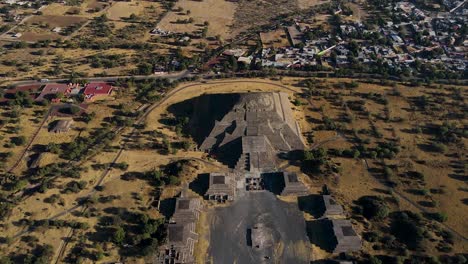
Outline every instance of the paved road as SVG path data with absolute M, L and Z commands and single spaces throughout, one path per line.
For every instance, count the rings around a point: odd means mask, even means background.
M 184 69 L 184 71 L 166 74 L 140 75 L 115 76 L 96 77 L 92 77 L 80 78 L 86 80 L 90 82 L 113 82 L 119 79 L 125 79 L 132 78 L 136 80 L 155 79 L 161 78 L 173 80 L 177 80 L 194 76 L 190 71 Z M 49 79 L 46 81 L 41 82 L 36 80 L 28 80 L 12 82 L 11 85 L 15 86 L 19 85 L 44 84 L 49 83 L 66 82 L 70 80 L 67 78 L 57 78 L 55 79 Z

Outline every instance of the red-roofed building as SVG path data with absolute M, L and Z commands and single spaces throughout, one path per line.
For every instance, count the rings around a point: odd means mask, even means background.
M 53 102 L 60 102 L 62 96 L 66 96 L 71 91 L 71 87 L 67 84 L 52 83 L 48 84 L 44 87 L 39 95 L 35 100 L 38 101 L 42 101 L 45 99 L 47 99 Z
M 112 94 L 113 86 L 107 83 L 88 83 L 85 88 L 84 93 L 86 100 L 92 100 L 98 96 L 104 96 Z

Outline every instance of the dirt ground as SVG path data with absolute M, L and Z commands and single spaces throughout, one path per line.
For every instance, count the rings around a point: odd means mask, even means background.
M 328 0 L 297 0 L 298 2 L 299 8 L 304 9 L 305 9 L 321 4 L 329 2 Z
M 230 26 L 232 25 L 237 4 L 227 1 L 209 0 L 205 0 L 202 2 L 186 0 L 181 0 L 176 3 L 174 10 L 180 7 L 184 10 L 180 12 L 172 11 L 166 14 L 158 25 L 158 27 L 164 30 L 181 33 L 188 32 L 193 32 L 202 28 L 205 21 L 209 22 L 207 36 L 215 36 L 219 35 L 222 39 L 228 39 L 231 35 L 231 31 Z M 190 24 L 181 24 L 175 23 L 178 19 L 185 20 L 183 19 L 193 18 L 194 22 Z M 187 11 L 191 11 L 189 15 L 186 14 Z
M 42 14 L 46 16 L 52 15 L 53 16 L 58 16 L 65 15 L 66 13 L 70 8 L 70 6 L 68 6 L 58 3 L 53 3 L 41 9 Z
M 112 20 L 120 20 L 124 18 L 128 18 L 129 16 L 133 14 L 137 15 L 141 14 L 144 9 L 144 4 L 139 1 L 135 2 L 131 1 L 132 2 L 115 2 L 107 11 L 107 17 Z
M 235 13 L 235 17 L 233 25 L 233 35 L 237 35 L 238 33 L 246 31 L 250 28 L 261 25 L 270 23 L 275 20 L 275 17 L 286 14 L 290 14 L 295 12 L 299 10 L 297 0 L 290 1 L 274 0 L 267 1 L 259 0 L 254 0 L 252 1 L 240 1 Z
M 87 20 L 85 17 L 77 16 L 65 15 L 67 16 L 55 15 L 42 15 L 38 16 L 34 16 L 27 20 L 26 24 L 42 24 L 47 25 L 51 28 L 56 27 L 65 27 L 70 26 L 74 24 L 85 22 Z
M 289 41 L 286 33 L 284 29 L 279 29 L 277 30 L 268 32 L 264 32 L 260 33 L 260 38 L 264 49 L 265 48 L 278 48 L 282 47 L 289 46 Z
M 410 130 L 419 125 L 436 123 L 441 124 L 436 118 L 411 110 L 410 98 L 433 93 L 436 89 L 426 88 L 413 88 L 398 85 L 397 89 L 401 92 L 401 96 L 388 96 L 394 88 L 364 83 L 360 83 L 358 88 L 351 92 L 341 89 L 331 89 L 327 92 L 337 92 L 341 94 L 344 100 L 358 100 L 360 97 L 350 94 L 369 93 L 381 94 L 387 96 L 389 102 L 387 107 L 391 118 L 401 118 L 402 121 L 390 124 L 379 119 L 373 121 L 377 129 L 382 134 L 384 139 L 397 139 L 402 147 L 402 151 L 395 160 L 388 160 L 386 164 L 397 166 L 397 174 L 401 175 L 407 170 L 415 170 L 423 173 L 425 177 L 424 185 L 414 185 L 414 183 L 405 183 L 402 177 L 396 189 L 402 195 L 400 209 L 405 210 L 419 211 L 421 207 L 430 212 L 445 212 L 448 216 L 447 225 L 463 234 L 468 234 L 468 226 L 464 221 L 464 215 L 460 213 L 466 205 L 463 201 L 466 197 L 466 193 L 460 186 L 460 179 L 454 176 L 453 163 L 458 161 L 449 156 L 460 151 L 456 148 L 466 149 L 466 139 L 456 146 L 451 145 L 447 154 L 443 155 L 423 150 L 420 146 L 426 144 L 431 140 L 431 136 L 423 133 L 415 136 Z M 334 180 L 334 187 L 345 205 L 351 205 L 352 201 L 363 195 L 378 195 L 380 191 L 385 188 L 366 168 L 365 160 L 361 159 L 356 160 L 339 158 L 333 158 L 334 162 L 339 164 L 342 169 L 339 179 Z M 346 113 L 343 108 L 322 97 L 314 98 L 312 108 L 304 107 L 305 117 L 314 120 L 321 120 L 323 116 L 317 108 L 322 107 L 327 117 L 337 120 Z M 355 119 L 348 128 L 358 131 L 362 129 L 371 129 L 368 118 L 360 115 L 355 115 Z M 443 189 L 445 194 L 431 194 L 427 197 L 412 194 L 407 191 L 412 188 L 437 189 Z M 385 111 L 385 107 L 370 100 L 365 100 L 365 108 L 374 115 L 382 115 Z M 348 141 L 338 140 L 327 144 L 323 147 L 344 149 L 352 146 Z M 314 132 L 314 142 L 320 142 L 334 136 L 321 132 Z M 408 199 L 417 204 L 421 205 L 428 201 L 436 201 L 434 207 L 415 206 L 405 201 L 403 197 Z M 382 166 L 368 160 L 370 168 L 378 168 Z M 307 131 L 308 122 L 301 122 L 302 127 Z M 458 244 L 457 250 L 463 250 L 462 244 Z M 328 80 L 329 86 L 337 80 Z M 371 145 L 375 144 L 377 140 L 371 140 Z M 459 122 L 466 124 L 465 120 Z M 314 123 L 308 123 L 314 127 Z
M 344 20 L 356 22 L 361 22 L 361 23 L 366 20 L 367 16 L 367 12 L 366 11 L 362 6 L 362 4 L 356 3 L 349 3 L 348 6 L 353 12 L 353 15 L 351 16 L 346 16 Z

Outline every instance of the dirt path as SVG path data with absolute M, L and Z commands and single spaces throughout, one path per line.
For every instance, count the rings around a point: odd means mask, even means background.
M 48 119 L 51 112 L 52 107 L 51 107 L 46 114 L 40 124 L 38 128 L 34 133 L 27 145 L 20 155 L 15 163 L 8 169 L 8 173 L 10 173 L 17 168 L 18 165 L 20 164 L 27 152 L 29 150 L 40 131 Z
M 202 85 L 209 85 L 241 83 L 249 83 L 266 84 L 278 87 L 288 91 L 297 92 L 296 90 L 284 85 L 263 81 L 242 80 L 233 80 L 229 81 L 216 81 L 209 83 L 196 83 L 178 87 L 167 93 L 163 99 L 146 108 L 144 114 L 139 117 L 134 124 L 135 127 L 131 130 L 127 140 L 122 144 L 113 160 L 109 163 L 92 190 L 81 199 L 89 198 L 97 192 L 98 187 L 102 186 L 105 179 L 111 170 L 114 164 L 117 163 L 126 148 L 126 144 L 131 141 L 130 139 L 134 137 L 139 123 L 140 125 L 152 111 L 161 106 L 174 96 L 189 89 Z M 57 251 L 57 258 L 51 263 L 59 263 L 61 259 L 65 254 L 68 243 L 73 235 L 73 230 L 69 230 L 66 235 Z M 83 208 L 82 212 L 86 212 L 86 207 L 78 204 L 47 219 L 50 220 L 56 219 L 69 213 L 79 208 Z M 195 160 L 218 167 L 221 166 L 212 162 L 197 158 L 193 158 L 189 158 Z M 32 229 L 27 229 L 14 236 L 17 238 L 32 231 Z M 120 133 L 125 127 L 121 127 L 114 133 Z

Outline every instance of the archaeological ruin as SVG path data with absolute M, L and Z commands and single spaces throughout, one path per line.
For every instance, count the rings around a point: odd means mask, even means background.
M 295 120 L 288 95 L 284 93 L 269 93 L 250 93 L 226 95 L 233 103 L 222 103 L 223 95 L 214 95 L 214 99 L 206 95 L 201 98 L 195 99 L 196 109 L 201 109 L 201 113 L 193 113 L 192 120 L 198 120 L 202 125 L 192 121 L 191 127 L 195 130 L 205 130 L 206 134 L 200 142 L 199 149 L 222 162 L 230 168 L 226 171 L 216 171 L 208 173 L 206 190 L 201 195 L 208 205 L 206 210 L 216 221 L 210 224 L 210 231 L 208 255 L 214 263 L 243 263 L 271 263 L 266 260 L 284 263 L 310 263 L 307 246 L 310 242 L 303 213 L 297 205 L 279 200 L 280 196 L 305 196 L 310 194 L 308 189 L 298 174 L 284 171 L 278 168 L 281 154 L 306 149 L 299 126 Z M 195 229 L 202 202 L 197 198 L 178 198 L 175 207 L 175 212 L 168 222 L 168 239 L 160 255 L 161 263 L 194 263 L 194 243 L 200 239 Z M 343 209 L 330 195 L 323 195 L 322 200 L 325 213 L 322 218 L 332 223 L 334 231 L 330 231 L 329 237 L 337 240 L 334 252 L 346 252 L 360 249 L 360 238 L 353 229 L 351 222 L 345 219 Z M 219 107 L 226 108 L 223 116 L 210 119 L 210 103 L 217 103 Z M 282 251 L 277 250 L 277 243 L 283 243 Z M 227 205 L 218 207 L 219 203 Z

